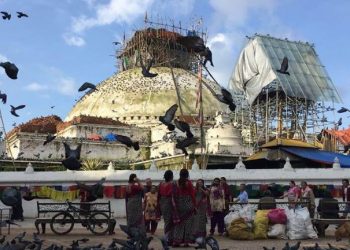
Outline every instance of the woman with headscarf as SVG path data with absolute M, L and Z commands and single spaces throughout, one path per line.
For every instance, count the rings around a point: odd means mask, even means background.
M 158 210 L 159 212 L 162 216 L 164 220 L 164 233 L 167 239 L 169 245 L 172 245 L 173 235 L 172 236 L 173 224 L 173 216 L 172 218 L 173 205 L 172 201 L 173 195 L 173 185 L 174 187 L 173 178 L 173 173 L 171 170 L 167 170 L 164 174 L 164 181 L 159 184 L 158 191 Z
M 198 179 L 196 183 L 195 194 L 197 212 L 194 216 L 194 223 L 193 228 L 194 228 L 193 232 L 195 238 L 202 237 L 206 237 L 207 214 L 209 206 L 208 207 L 209 202 L 208 195 L 209 197 L 209 192 L 206 187 L 205 188 L 204 182 L 202 179 Z
M 180 177 L 174 186 L 174 193 L 173 197 L 174 207 L 173 219 L 174 223 L 173 238 L 173 246 L 177 247 L 184 244 L 184 247 L 188 247 L 189 243 L 193 243 L 193 227 L 195 208 L 195 191 L 193 186 L 189 178 L 189 173 L 187 169 L 182 169 L 180 172 Z
M 143 214 L 142 198 L 143 196 L 143 186 L 137 177 L 136 174 L 130 174 L 127 188 L 126 189 L 126 206 L 127 222 L 127 226 L 130 227 L 136 227 L 142 230 L 143 231 L 145 231 L 144 219 Z

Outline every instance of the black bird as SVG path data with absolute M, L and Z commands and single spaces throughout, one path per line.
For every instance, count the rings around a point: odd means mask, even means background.
M 4 105 L 5 103 L 6 105 L 7 99 L 7 95 L 5 93 L 1 93 L 1 90 L 0 92 L 0 98 Z
M 48 156 L 49 160 L 52 156 L 52 153 L 51 152 Z
M 88 192 L 89 192 L 89 196 L 87 197 L 88 201 L 87 199 L 88 202 L 92 202 L 99 198 L 103 198 L 103 184 L 106 180 L 106 178 L 102 178 L 100 181 L 95 184 L 91 186 L 88 186 L 80 182 L 77 182 L 77 185 L 79 189 L 82 189 Z
M 140 149 L 139 144 L 139 142 L 133 142 L 129 137 L 117 134 L 113 134 L 116 136 L 116 140 L 125 145 L 128 147 L 133 147 L 134 149 L 134 150 L 138 151 Z
M 94 84 L 87 82 L 85 82 L 78 90 L 79 92 L 84 91 L 90 88 L 90 89 L 95 90 L 97 90 L 96 86 Z
M 219 101 L 229 106 L 229 108 L 232 112 L 235 111 L 236 107 L 236 106 L 233 101 L 233 99 L 231 93 L 224 88 L 221 88 L 221 94 L 217 94 L 215 91 L 210 88 L 208 88 L 217 99 Z
M 46 139 L 43 144 L 44 145 L 48 144 L 49 143 L 55 139 L 56 137 L 56 136 L 49 133 L 46 137 Z
M 281 64 L 281 68 L 278 70 L 276 71 L 282 74 L 284 74 L 291 75 L 289 74 L 291 73 L 287 72 L 288 68 L 288 58 L 286 57 L 284 57 L 282 62 Z
M 339 113 L 350 112 L 350 110 L 348 108 L 342 107 L 340 107 L 342 108 L 337 111 Z
M 19 116 L 16 112 L 16 110 L 19 110 L 25 108 L 25 105 L 20 105 L 16 107 L 15 107 L 11 105 L 10 104 L 11 108 L 11 111 L 10 111 L 13 116 L 19 117 Z
M 89 154 L 93 151 L 90 150 L 85 153 L 85 154 Z
M 191 132 L 189 124 L 183 121 L 180 121 L 176 119 L 174 121 L 176 128 L 177 128 L 181 131 L 185 133 L 186 133 L 187 138 L 192 138 L 193 136 L 192 132 Z
M 2 62 L 1 64 L 0 62 L 0 66 L 4 68 L 5 69 L 5 73 L 6 73 L 8 77 L 14 80 L 17 79 L 18 71 L 19 71 L 16 65 L 10 62 Z
M 49 107 L 52 109 L 56 107 L 54 106 Z
M 32 154 L 37 158 L 41 157 L 40 156 L 40 153 L 36 154 Z
M 80 161 L 79 163 L 82 144 L 79 144 L 75 150 L 72 150 L 69 145 L 64 142 L 65 153 L 65 157 L 66 159 L 62 161 L 62 163 L 67 169 L 72 170 L 76 170 L 80 169 L 81 165 Z
M 207 46 L 203 54 L 203 55 L 205 58 L 204 62 L 203 63 L 204 66 L 206 66 L 206 63 L 209 61 L 212 67 L 214 67 L 212 60 L 212 53 L 211 51 Z
M 0 13 L 4 15 L 2 17 L 5 21 L 6 19 L 10 20 L 11 18 L 11 14 L 10 14 L 7 12 L 2 11 L 1 13 L 0 11 Z
M 117 41 L 112 43 L 115 45 L 121 44 L 121 43 Z
M 159 74 L 155 73 L 150 73 L 149 71 L 152 66 L 153 62 L 154 64 L 154 59 L 150 60 L 148 64 L 147 69 L 145 66 L 143 62 L 141 54 L 140 55 L 140 62 L 142 69 L 142 75 L 145 77 L 152 78 L 157 76 Z
M 210 246 L 212 250 L 220 250 L 218 242 L 214 237 L 210 236 L 208 237 L 206 237 L 206 244 Z
M 174 118 L 175 114 L 177 110 L 178 106 L 177 104 L 174 104 L 167 110 L 164 116 L 160 116 L 159 119 L 163 124 L 167 126 L 170 131 L 173 131 L 175 128 L 175 126 L 171 123 Z
M 11 125 L 14 127 L 16 127 L 16 123 L 15 122 Z
M 342 125 L 342 118 L 340 118 L 337 123 L 337 125 L 338 127 Z
M 18 15 L 17 16 L 18 18 L 27 17 L 28 17 L 28 15 L 22 12 L 17 12 Z
M 176 148 L 181 149 L 186 156 L 188 155 L 188 153 L 186 149 L 188 147 L 192 145 L 193 144 L 197 143 L 198 138 L 191 137 L 193 138 L 186 138 L 182 140 L 177 140 Z

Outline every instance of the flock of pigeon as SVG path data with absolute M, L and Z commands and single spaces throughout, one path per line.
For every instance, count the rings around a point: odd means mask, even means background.
M 2 17 L 5 21 L 6 19 L 9 20 L 11 19 L 11 14 L 7 12 L 3 11 L 0 12 L 2 15 Z M 28 15 L 22 12 L 15 12 L 17 13 L 17 17 L 20 18 L 24 17 L 28 17 Z

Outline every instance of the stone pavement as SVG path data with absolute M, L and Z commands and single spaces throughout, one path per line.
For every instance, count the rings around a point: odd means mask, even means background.
M 39 237 L 45 240 L 43 248 L 48 247 L 51 243 L 61 244 L 68 247 L 72 240 L 82 238 L 89 238 L 89 243 L 85 245 L 90 245 L 102 243 L 106 246 L 111 242 L 113 238 L 117 238 L 126 239 L 125 234 L 120 231 L 118 224 L 126 224 L 126 220 L 122 218 L 117 218 L 117 226 L 114 235 L 98 236 L 94 235 L 89 231 L 79 225 L 75 225 L 73 230 L 68 235 L 62 236 L 58 236 L 51 232 L 49 225 L 47 225 L 47 233 Z M 271 239 L 267 240 L 262 240 L 242 241 L 232 240 L 227 237 L 223 237 L 215 236 L 219 242 L 220 245 L 220 249 L 245 250 L 259 250 L 263 249 L 263 246 L 270 247 L 276 247 L 276 250 L 282 249 L 285 244 L 286 240 L 275 240 Z M 325 238 L 316 240 L 303 240 L 301 246 L 309 246 L 317 241 L 322 247 L 322 245 L 326 246 L 328 242 L 334 245 L 345 247 L 346 249 L 350 249 L 348 241 L 344 240 L 340 242 L 336 242 L 334 238 L 334 227 L 327 230 L 327 235 Z M 18 222 L 21 227 L 12 226 L 9 238 L 13 237 L 17 234 L 26 231 L 28 240 L 30 238 L 33 232 L 35 232 L 34 219 L 27 219 L 22 222 Z M 155 236 L 150 245 L 153 249 L 158 250 L 162 249 L 160 242 L 157 238 L 161 236 L 164 224 L 161 221 Z M 7 230 L 3 228 L 2 233 L 7 235 Z M 288 241 L 292 244 L 294 244 L 298 241 Z M 187 249 L 185 248 L 175 248 L 178 249 Z

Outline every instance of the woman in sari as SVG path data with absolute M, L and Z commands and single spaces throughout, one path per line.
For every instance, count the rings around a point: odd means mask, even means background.
M 173 185 L 174 185 L 173 180 L 173 173 L 171 170 L 167 170 L 164 174 L 164 179 L 165 181 L 160 183 L 159 185 L 158 192 L 158 209 L 164 220 L 164 233 L 167 239 L 169 245 L 172 245 L 172 241 L 173 239 L 172 235 L 173 225 L 173 219 L 172 215 L 173 207 L 172 203 Z
M 173 203 L 174 207 L 173 218 L 174 223 L 173 240 L 173 247 L 177 247 L 182 244 L 186 247 L 188 247 L 189 243 L 193 243 L 193 227 L 195 208 L 195 199 L 194 195 L 195 191 L 193 186 L 189 179 L 189 173 L 187 169 L 182 169 L 180 172 L 180 177 L 176 184 L 174 187 Z
M 197 212 L 194 216 L 194 227 L 193 225 L 194 231 L 194 236 L 195 238 L 202 237 L 206 237 L 207 212 L 209 207 L 208 204 L 209 204 L 208 195 L 209 197 L 209 192 L 204 185 L 204 181 L 202 179 L 198 179 L 196 183 L 195 196 Z
M 136 227 L 142 230 L 143 231 L 145 231 L 144 219 L 143 215 L 142 202 L 143 190 L 143 186 L 138 179 L 136 175 L 137 174 L 130 174 L 128 183 L 129 183 L 126 189 L 126 206 L 127 222 L 127 226 L 130 227 Z

